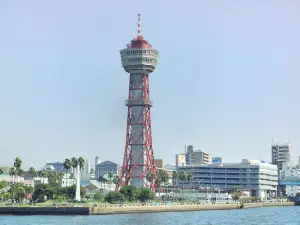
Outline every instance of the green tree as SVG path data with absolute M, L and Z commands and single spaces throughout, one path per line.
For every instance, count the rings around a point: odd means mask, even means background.
M 181 171 L 178 176 L 178 178 L 182 183 L 182 200 L 184 196 L 183 197 L 184 183 L 187 179 L 187 173 L 183 171 Z
M 105 197 L 105 201 L 111 203 L 124 203 L 126 198 L 125 197 L 122 193 L 118 192 L 110 191 Z
M 42 179 L 42 183 L 44 183 L 44 179 L 47 175 L 47 173 L 45 169 L 44 169 L 40 171 L 39 174 L 39 175 Z
M 173 191 L 173 198 L 175 198 L 175 182 L 177 185 L 178 172 L 177 171 L 173 171 L 172 173 L 172 177 Z
M 137 199 L 142 202 L 146 202 L 150 200 L 153 200 L 155 197 L 155 195 L 150 189 L 146 188 L 142 188 L 138 190 L 137 193 Z
M 113 180 L 113 175 L 110 171 L 108 174 L 108 184 L 111 185 Z M 111 187 L 111 186 L 110 185 L 110 187 Z
M 66 182 L 68 185 L 68 175 L 70 172 L 71 166 L 72 168 L 72 163 L 70 159 L 65 159 L 64 162 L 64 166 L 66 177 Z
M 75 175 L 76 168 L 77 170 L 78 160 L 74 157 L 71 158 L 72 166 L 74 173 Z
M 34 178 L 35 178 L 37 174 L 35 169 L 32 167 L 30 167 L 28 171 L 28 172 L 34 180 Z
M 93 198 L 95 201 L 100 202 L 104 200 L 104 198 L 101 192 L 99 191 L 98 191 L 94 194 Z
M 240 199 L 241 193 L 239 192 L 233 192 L 231 195 L 233 200 L 236 201 L 238 201 Z
M 167 171 L 163 170 L 164 169 L 159 169 L 157 173 L 156 184 L 156 185 L 159 190 L 159 196 L 161 191 L 160 188 L 160 186 L 161 188 L 163 184 L 164 185 L 168 184 L 169 179 L 169 175 L 168 175 Z M 163 192 L 164 194 L 164 191 Z
M 78 160 L 78 162 L 80 170 L 81 171 L 84 167 L 85 159 L 84 161 L 83 157 L 79 157 Z
M 0 182 L 0 189 L 3 189 L 8 187 L 8 185 L 7 181 L 3 180 L 1 181 Z
M 17 170 L 21 168 L 22 164 L 22 160 L 18 157 L 17 156 L 14 162 L 14 166 Z
M 137 195 L 137 191 L 136 187 L 135 187 L 131 185 L 126 185 L 128 186 L 122 186 L 119 192 L 123 194 L 125 196 L 128 201 L 133 202 L 131 201 L 136 201 Z
M 120 183 L 120 179 L 118 175 L 115 175 L 113 178 L 113 183 L 116 185 Z
M 146 178 L 149 183 L 151 184 L 149 186 L 151 190 L 151 187 L 152 189 L 151 185 L 155 179 L 155 175 L 153 171 L 148 171 L 146 175 Z

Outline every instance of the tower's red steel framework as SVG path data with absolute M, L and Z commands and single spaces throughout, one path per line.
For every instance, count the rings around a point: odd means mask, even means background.
M 154 156 L 152 142 L 151 112 L 152 102 L 150 99 L 149 74 L 154 71 L 157 63 L 158 53 L 144 38 L 141 33 L 140 20 L 140 14 L 138 14 L 138 33 L 137 35 L 126 48 L 120 51 L 123 69 L 130 74 L 128 100 L 126 100 L 126 105 L 128 109 L 126 140 L 123 162 L 121 167 L 119 181 L 116 186 L 116 192 L 122 186 L 130 184 L 138 188 L 145 187 L 150 187 L 153 191 L 155 188 L 156 170 L 154 162 Z M 152 177 L 152 179 L 148 179 L 150 173 Z

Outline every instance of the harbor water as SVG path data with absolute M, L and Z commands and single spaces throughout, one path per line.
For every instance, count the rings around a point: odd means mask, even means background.
M 99 216 L 0 216 L 0 225 L 55 225 L 59 224 L 68 225 L 86 225 L 90 224 L 97 225 L 146 225 L 223 225 L 272 225 L 300 225 L 300 207 L 294 206 L 286 206 L 284 207 L 266 207 L 235 210 L 202 211 L 190 212 L 178 212 L 156 213 L 134 214 Z

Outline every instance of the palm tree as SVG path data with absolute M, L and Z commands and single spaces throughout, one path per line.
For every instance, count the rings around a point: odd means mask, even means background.
M 9 170 L 9 174 L 11 177 L 11 188 L 12 192 L 11 190 L 12 194 L 12 202 L 14 202 L 14 186 L 15 178 L 17 174 L 17 169 L 15 167 L 11 167 Z
M 16 173 L 14 178 L 16 178 L 16 176 L 22 176 L 24 172 L 25 171 L 21 172 L 23 171 L 18 172 L 20 169 L 21 171 L 22 161 L 19 157 L 16 157 L 14 162 L 14 166 L 17 172 Z
M 16 169 L 20 169 L 22 165 L 22 160 L 18 157 L 17 156 L 14 162 L 14 166 Z
M 119 181 L 119 177 L 120 176 L 116 175 L 114 176 L 112 181 L 115 185 L 119 183 L 120 179 Z
M 187 173 L 182 171 L 182 172 L 179 173 L 178 177 L 179 179 L 182 183 L 182 201 L 183 199 L 183 193 L 184 185 L 184 181 L 186 181 L 187 177 Z
M 75 173 L 77 168 L 78 162 L 76 158 L 74 157 L 72 157 L 71 160 L 73 171 L 74 175 Z
M 84 167 L 85 160 L 81 157 L 79 157 L 78 160 L 78 162 L 80 170 L 81 171 Z
M 66 175 L 66 181 L 67 185 L 66 186 L 68 185 L 68 176 L 67 176 L 70 171 L 71 167 L 72 167 L 72 163 L 70 159 L 65 159 L 64 163 L 64 167 Z
M 163 185 L 167 184 L 169 180 L 169 176 L 167 172 L 167 171 L 160 169 L 159 168 L 157 175 L 157 177 L 156 182 L 158 187 L 160 187 L 159 190 L 161 187 L 162 183 Z M 164 194 L 164 189 L 163 192 Z M 160 192 L 159 193 L 160 195 Z
M 104 177 L 103 176 L 99 176 L 97 180 L 99 183 L 100 181 L 101 187 L 102 188 L 103 181 Z
M 112 173 L 110 171 L 108 174 L 108 184 L 111 185 L 112 183 L 113 177 L 114 177 Z M 111 189 L 111 186 L 110 187 Z
M 151 185 L 153 182 L 155 178 L 155 174 L 151 171 L 149 171 L 148 173 L 147 171 L 146 178 L 149 183 L 151 184 L 149 186 L 151 190 L 151 187 L 152 189 Z
M 174 180 L 175 180 L 177 185 L 178 172 L 177 171 L 173 171 L 172 173 L 172 177 L 173 189 L 173 200 L 175 196 L 175 185 L 174 182 L 175 184 Z
M 35 177 L 36 175 L 36 170 L 32 167 L 30 167 L 28 171 L 28 172 L 34 180 Z
M 39 172 L 39 175 L 42 179 L 43 177 L 42 181 L 43 180 L 42 184 L 43 182 L 44 184 L 44 178 L 47 176 L 47 173 L 45 169 L 43 169 L 43 170 Z
M 192 179 L 192 173 L 190 172 L 188 172 L 186 178 L 187 181 L 191 181 Z
M 106 184 L 108 180 L 104 177 L 103 177 L 102 181 L 104 185 L 104 192 L 105 190 L 105 184 Z

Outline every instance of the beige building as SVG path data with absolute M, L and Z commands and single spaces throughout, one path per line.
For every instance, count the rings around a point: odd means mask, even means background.
M 190 145 L 187 148 L 186 154 L 185 155 L 186 165 L 194 165 L 209 164 L 211 163 L 209 154 L 200 150 L 194 150 L 194 146 Z
M 163 169 L 163 160 L 161 159 L 154 159 L 154 161 L 155 167 L 159 169 Z
M 176 167 L 183 166 L 187 165 L 186 164 L 185 154 L 181 153 L 180 154 L 176 154 L 176 160 L 175 158 L 176 162 Z

